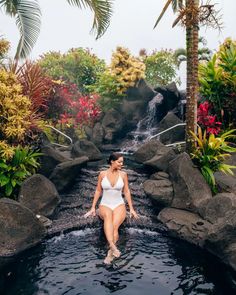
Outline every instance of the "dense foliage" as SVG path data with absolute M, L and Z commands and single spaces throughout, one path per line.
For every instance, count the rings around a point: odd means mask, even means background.
M 178 78 L 176 77 L 177 75 L 176 70 L 177 72 L 177 63 L 172 50 L 161 50 L 159 51 L 155 51 L 150 55 L 144 55 L 143 60 L 146 66 L 146 70 L 145 74 L 146 76 L 146 80 L 152 87 L 163 86 L 164 86 L 174 81 L 179 84 L 180 83 Z
M 18 147 L 12 149 L 12 157 L 0 157 L 0 197 L 9 197 L 16 198 L 20 186 L 25 179 L 34 173 L 39 166 L 37 159 L 41 154 L 37 152 L 32 151 L 27 147 L 22 147 L 18 146 Z
M 206 130 L 203 133 L 201 127 L 198 127 L 198 134 L 194 134 L 192 131 L 192 135 L 195 141 L 194 149 L 192 154 L 191 154 L 194 161 L 200 169 L 205 179 L 210 186 L 213 192 L 216 193 L 217 189 L 215 180 L 214 173 L 218 171 L 221 171 L 227 174 L 233 174 L 232 169 L 236 169 L 236 166 L 229 165 L 224 162 L 227 157 L 229 157 L 231 152 L 236 152 L 236 148 L 230 146 L 226 140 L 236 136 L 233 134 L 236 130 L 232 130 L 222 133 L 218 136 L 215 136 L 212 132 L 208 137 Z
M 88 86 L 95 84 L 98 79 L 105 69 L 105 62 L 92 53 L 87 49 L 79 48 L 74 49 L 70 49 L 67 53 L 63 54 L 59 52 L 51 52 L 44 54 L 38 62 L 40 66 L 44 69 L 47 75 L 56 80 L 64 80 L 77 85 L 78 88 L 81 93 L 88 93 Z
M 11 144 L 15 144 L 24 141 L 25 134 L 31 123 L 29 118 L 31 113 L 30 109 L 31 105 L 31 102 L 29 98 L 21 94 L 22 87 L 17 80 L 16 76 L 12 73 L 8 72 L 4 70 L 0 70 L 0 94 L 1 98 L 0 103 L 0 114 L 1 118 L 0 131 L 0 141 L 5 139 L 7 143 Z
M 101 97 L 99 102 L 103 110 L 106 110 L 114 106 L 119 102 L 121 98 L 125 96 L 127 89 L 136 85 L 139 80 L 145 77 L 145 66 L 143 62 L 138 58 L 132 56 L 128 49 L 118 46 L 116 50 L 112 55 L 111 62 L 109 66 L 100 77 L 96 84 L 89 89 L 92 91 L 99 94 Z
M 39 154 L 32 151 L 29 147 L 25 146 L 29 132 L 32 123 L 31 118 L 31 102 L 29 97 L 22 95 L 22 88 L 18 81 L 16 75 L 3 69 L 0 72 L 0 93 L 1 97 L 0 104 L 0 180 L 0 197 L 7 196 L 15 197 L 20 185 L 23 180 L 33 173 L 38 166 L 37 159 Z
M 199 74 L 200 92 L 207 101 L 211 102 L 217 116 L 222 122 L 225 128 L 232 125 L 236 127 L 236 41 L 232 41 L 231 39 L 227 39 L 220 47 L 218 52 L 214 55 L 210 61 L 205 64 L 201 64 L 199 70 Z

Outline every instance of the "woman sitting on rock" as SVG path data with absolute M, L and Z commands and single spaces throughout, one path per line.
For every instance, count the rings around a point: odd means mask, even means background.
M 123 192 L 128 204 L 130 212 L 130 217 L 138 218 L 138 216 L 134 209 L 132 204 L 132 200 L 129 188 L 128 181 L 127 173 L 121 171 L 123 164 L 124 159 L 122 155 L 118 153 L 112 153 L 109 158 L 108 163 L 110 166 L 107 170 L 101 171 L 98 177 L 98 181 L 91 208 L 83 217 L 87 217 L 91 215 L 94 216 L 96 215 L 96 205 L 102 193 L 102 198 L 99 207 L 99 216 L 104 222 L 104 230 L 106 238 L 109 244 L 109 250 L 105 259 L 103 263 L 109 264 L 114 257 L 120 257 L 120 252 L 116 245 L 119 237 L 118 230 L 120 226 L 124 221 L 126 217 L 126 208 L 124 200 L 122 196 L 122 192 Z

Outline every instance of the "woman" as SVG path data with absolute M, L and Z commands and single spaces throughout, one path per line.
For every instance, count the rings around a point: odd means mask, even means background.
M 104 221 L 104 230 L 106 238 L 109 244 L 109 250 L 107 256 L 104 261 L 106 263 L 110 263 L 114 257 L 120 257 L 120 252 L 117 247 L 116 244 L 119 238 L 118 230 L 120 226 L 126 218 L 126 209 L 124 200 L 122 197 L 122 192 L 123 192 L 128 204 L 130 212 L 130 217 L 139 218 L 133 207 L 132 202 L 131 196 L 128 184 L 128 178 L 126 173 L 121 171 L 123 164 L 124 159 L 122 155 L 118 153 L 112 153 L 109 158 L 108 163 L 110 166 L 107 170 L 101 171 L 98 177 L 98 181 L 91 209 L 83 217 L 94 216 L 96 215 L 96 205 L 102 193 L 102 198 L 99 207 L 99 214 L 100 218 Z

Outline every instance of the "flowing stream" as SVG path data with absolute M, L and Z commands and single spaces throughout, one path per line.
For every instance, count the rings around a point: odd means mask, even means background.
M 0 275 L 0 295 L 37 295 L 48 294 L 52 295 L 105 294 L 115 293 L 128 295 L 155 294 L 161 295 L 200 294 L 210 294 L 225 295 L 236 294 L 233 284 L 232 273 L 214 257 L 199 249 L 185 242 L 168 237 L 166 230 L 158 221 L 156 217 L 158 213 L 151 201 L 144 193 L 142 184 L 148 177 L 147 172 L 138 167 L 132 166 L 127 160 L 125 168 L 129 176 L 129 181 L 135 207 L 141 217 L 138 221 L 127 219 L 120 229 L 120 238 L 118 246 L 122 254 L 120 258 L 114 260 L 111 265 L 105 265 L 103 261 L 107 251 L 107 246 L 102 228 L 102 224 L 98 217 L 85 219 L 83 215 L 90 207 L 99 170 L 104 169 L 104 165 L 83 169 L 76 179 L 75 185 L 62 196 L 62 202 L 53 217 L 53 222 L 49 230 L 49 236 L 39 245 L 21 254 L 14 263 L 10 264 Z
M 128 154 L 133 152 L 138 149 L 139 146 L 147 141 L 149 137 L 157 133 L 158 133 L 158 129 L 155 127 L 157 118 L 156 117 L 156 108 L 158 104 L 163 98 L 163 96 L 159 93 L 150 101 L 149 102 L 147 108 L 146 115 L 143 119 L 138 122 L 136 130 L 133 131 L 129 133 L 129 139 L 123 142 L 123 144 L 121 148 L 121 151 Z

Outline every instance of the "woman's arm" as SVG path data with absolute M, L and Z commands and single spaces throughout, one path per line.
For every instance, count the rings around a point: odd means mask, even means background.
M 133 207 L 131 194 L 130 191 L 128 182 L 128 178 L 127 173 L 122 174 L 124 175 L 123 180 L 124 181 L 124 185 L 123 192 L 128 203 L 129 208 L 131 217 L 134 216 L 134 218 L 138 218 L 138 216 Z
M 100 172 L 98 178 L 97 186 L 95 191 L 93 200 L 92 204 L 92 208 L 95 208 L 99 198 L 101 196 L 102 190 L 101 182 L 103 177 L 103 172 Z
M 102 188 L 101 183 L 103 176 L 103 172 L 100 172 L 98 178 L 97 186 L 95 191 L 92 204 L 91 208 L 84 216 L 85 218 L 91 216 L 89 215 L 95 216 L 96 214 L 96 205 L 100 196 L 102 192 Z

